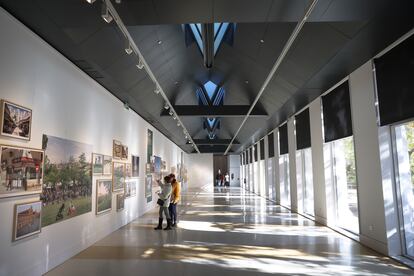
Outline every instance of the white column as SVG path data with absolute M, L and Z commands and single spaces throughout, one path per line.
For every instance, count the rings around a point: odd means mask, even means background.
M 323 145 L 323 136 L 321 110 L 321 100 L 322 99 L 318 98 L 309 105 L 310 120 L 311 141 L 312 157 L 312 171 L 313 175 L 314 195 L 314 204 L 315 220 L 320 223 L 326 225 L 327 223 L 327 211 L 326 198 L 327 196 L 325 186 L 324 152 Z
M 264 153 L 265 157 L 264 164 L 264 184 L 265 190 L 264 195 L 266 198 L 270 198 L 269 189 L 269 176 L 267 172 L 268 172 L 269 161 L 269 157 L 268 150 L 269 152 L 268 145 L 268 138 L 267 134 L 264 138 Z
M 274 181 L 275 189 L 276 203 L 279 204 L 281 203 L 281 197 L 280 180 L 280 176 L 279 157 L 279 142 L 278 135 L 279 137 L 278 127 L 274 132 L 274 146 L 275 154 L 273 164 L 274 173 L 273 177 Z
M 361 242 L 385 254 L 387 253 L 387 235 L 385 219 L 384 198 L 381 182 L 382 182 L 378 132 L 375 105 L 375 94 L 374 81 L 371 62 L 368 62 L 362 66 L 350 75 L 350 94 L 355 150 L 357 173 L 359 207 L 360 237 Z
M 296 178 L 296 141 L 295 132 L 294 117 L 293 117 L 288 120 L 287 126 L 288 130 L 288 135 L 289 157 L 289 169 L 290 185 L 290 189 L 291 209 L 293 211 L 298 212 L 298 188 Z

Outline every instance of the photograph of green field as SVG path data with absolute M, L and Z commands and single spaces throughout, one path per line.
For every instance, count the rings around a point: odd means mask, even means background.
M 97 180 L 96 197 L 96 214 L 100 214 L 111 210 L 112 206 L 112 180 Z
M 125 178 L 126 180 L 125 172 L 126 174 L 125 167 L 125 163 L 115 162 L 113 162 L 113 191 L 119 191 L 124 190 L 125 186 Z
M 92 185 L 91 168 L 92 146 L 90 145 L 48 135 L 43 135 L 43 148 L 45 152 L 44 172 L 43 191 L 41 195 L 41 199 L 43 203 L 42 216 L 42 227 L 43 227 L 92 211 Z

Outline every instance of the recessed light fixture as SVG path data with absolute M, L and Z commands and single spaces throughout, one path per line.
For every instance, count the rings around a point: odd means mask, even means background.
M 260 43 L 264 43 L 264 39 L 262 39 L 261 38 Z
M 248 84 L 250 82 L 247 80 L 245 80 L 245 83 Z
M 157 43 L 159 45 L 163 44 L 162 43 L 162 40 L 158 40 Z
M 144 67 L 144 65 L 140 57 L 137 65 L 136 65 L 138 69 L 142 70 Z
M 110 23 L 113 19 L 112 15 L 110 13 L 108 8 L 107 7 L 105 2 L 102 3 L 101 16 L 105 22 Z
M 178 85 L 180 83 L 177 81 L 175 81 L 175 85 Z

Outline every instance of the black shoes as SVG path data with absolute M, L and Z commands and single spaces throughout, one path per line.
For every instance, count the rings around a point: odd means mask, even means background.
M 171 225 L 171 219 L 167 219 L 167 227 L 163 229 L 166 230 L 172 230 Z
M 162 226 L 163 220 L 162 218 L 159 218 L 159 222 L 157 227 L 153 229 L 156 230 L 162 230 Z

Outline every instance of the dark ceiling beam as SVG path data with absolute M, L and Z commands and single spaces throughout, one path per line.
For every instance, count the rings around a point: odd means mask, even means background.
M 206 117 L 244 117 L 248 111 L 250 107 L 249 105 L 237 105 L 215 106 L 210 106 L 188 105 L 174 105 L 173 107 L 176 112 L 179 116 Z M 256 106 L 251 112 L 250 117 L 268 117 L 267 112 Z M 161 116 L 170 116 L 168 110 L 164 110 L 161 112 Z
M 231 139 L 193 139 L 194 143 L 195 143 L 198 145 L 228 145 L 231 141 Z M 239 140 L 232 143 L 235 144 L 240 144 Z
M 213 66 L 214 56 L 214 24 L 212 23 L 204 23 L 206 24 L 202 24 L 202 38 L 203 48 L 204 64 L 206 68 L 210 68 Z

